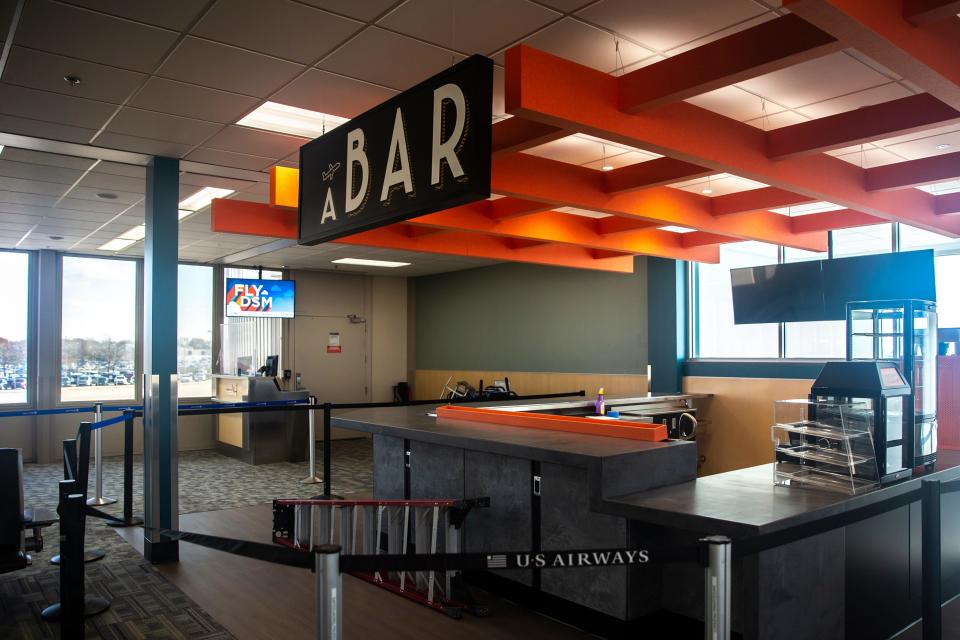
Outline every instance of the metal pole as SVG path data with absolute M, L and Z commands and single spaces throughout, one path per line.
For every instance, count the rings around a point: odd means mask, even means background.
M 331 478 L 332 474 L 331 465 L 331 403 L 325 402 L 323 408 L 323 438 L 324 446 L 323 457 L 324 473 L 323 477 L 324 487 L 324 496 L 329 498 L 333 496 L 331 489 Z
M 96 468 L 95 485 L 95 495 L 87 499 L 86 504 L 93 506 L 100 506 L 113 504 L 118 501 L 114 498 L 107 498 L 103 497 L 103 473 L 102 450 L 102 429 L 96 429 L 94 433 L 94 463 Z M 94 423 L 98 423 L 102 421 L 102 403 L 96 403 L 94 406 Z
M 922 640 L 939 640 L 942 636 L 941 604 L 942 600 L 941 563 L 941 499 L 941 482 L 937 480 L 923 480 L 921 488 L 922 496 L 922 530 L 921 534 L 922 546 Z
M 308 438 L 309 472 L 309 476 L 301 481 L 302 484 L 318 484 L 324 481 L 317 475 L 316 468 L 316 454 L 315 449 L 316 445 L 315 422 L 315 410 L 311 409 L 307 411 L 309 428 Z M 308 399 L 308 404 L 312 406 L 316 404 L 316 397 L 311 395 Z
M 135 526 L 143 524 L 143 519 L 133 515 L 133 438 L 134 414 L 128 411 L 125 415 L 124 428 L 124 456 L 123 497 L 124 501 L 123 510 L 123 522 L 107 522 L 109 526 L 120 527 Z
M 343 635 L 342 624 L 342 581 L 339 563 L 341 547 L 336 545 L 321 545 L 314 548 L 315 556 L 316 588 L 316 639 L 321 640 L 342 640 Z
M 725 536 L 710 536 L 699 540 L 705 548 L 705 614 L 704 627 L 706 640 L 729 640 L 731 631 L 730 624 L 731 598 L 731 539 Z

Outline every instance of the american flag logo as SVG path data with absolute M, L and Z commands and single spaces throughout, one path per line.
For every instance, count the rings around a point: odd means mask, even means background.
M 506 555 L 488 555 L 486 559 L 487 561 L 487 569 L 503 569 L 507 567 L 507 559 Z

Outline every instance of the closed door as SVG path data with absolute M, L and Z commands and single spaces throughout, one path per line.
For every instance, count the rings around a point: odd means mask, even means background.
M 317 397 L 318 402 L 346 403 L 367 401 L 369 394 L 366 371 L 366 323 L 353 324 L 346 317 L 322 317 L 297 315 L 294 324 L 293 363 L 295 372 L 301 373 L 303 387 Z

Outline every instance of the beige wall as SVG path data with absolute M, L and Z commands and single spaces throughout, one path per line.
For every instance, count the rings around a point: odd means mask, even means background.
M 393 386 L 398 382 L 407 380 L 408 372 L 408 354 L 407 309 L 408 295 L 406 278 L 386 277 L 372 277 L 371 282 L 372 316 L 370 320 L 371 340 L 371 390 L 370 399 L 374 402 L 393 401 Z
M 447 380 L 452 376 L 451 387 L 459 380 L 465 380 L 476 387 L 482 378 L 485 386 L 492 384 L 494 380 L 509 377 L 511 389 L 522 395 L 547 394 L 583 390 L 592 398 L 602 386 L 608 396 L 628 396 L 646 393 L 646 376 L 630 374 L 605 374 L 541 372 L 438 370 L 417 370 L 415 382 L 416 399 L 437 399 Z
M 807 397 L 814 380 L 711 377 L 685 377 L 683 385 L 684 392 L 714 394 L 713 399 L 698 401 L 698 407 L 702 407 L 699 417 L 707 421 L 698 432 L 699 454 L 705 458 L 701 466 L 701 476 L 773 462 L 773 447 L 771 437 L 775 400 Z

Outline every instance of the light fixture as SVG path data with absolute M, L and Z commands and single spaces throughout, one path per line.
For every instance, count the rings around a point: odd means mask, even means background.
M 610 171 L 614 169 L 614 167 L 610 165 L 606 164 L 600 168 L 603 171 Z
M 145 225 L 141 224 L 121 234 L 116 238 L 100 246 L 97 250 L 106 251 L 118 251 L 124 249 L 140 240 L 144 239 L 145 233 Z
M 0 145 L 0 152 L 1 154 L 4 148 L 4 146 L 2 145 Z
M 63 240 L 64 238 L 63 236 L 57 235 L 50 235 L 47 237 L 51 240 L 56 241 Z
M 321 136 L 327 131 L 348 120 L 344 118 L 319 112 L 268 101 L 237 122 L 238 125 L 293 135 L 312 139 Z
M 701 193 L 705 195 L 711 195 L 713 192 L 711 185 L 711 176 L 707 176 L 707 183 L 706 187 L 702 189 Z
M 108 192 L 99 192 L 95 194 L 97 198 L 108 200 L 114 200 L 118 198 L 117 194 Z
M 234 193 L 234 190 L 214 187 L 205 187 L 200 190 L 179 203 L 178 208 L 181 212 L 179 216 L 181 220 L 184 216 L 183 212 L 193 213 L 200 210 L 209 205 L 216 198 L 222 198 Z
M 73 75 L 63 75 L 63 80 L 73 87 L 78 87 L 81 83 L 81 78 L 77 76 Z
M 611 171 L 614 167 L 610 165 L 606 162 L 605 151 L 605 145 L 602 145 L 602 162 L 601 171 Z
M 695 231 L 695 229 L 680 226 L 670 225 L 658 227 L 659 230 L 682 234 L 689 233 Z
M 411 263 L 368 259 L 346 258 L 339 258 L 341 259 L 332 260 L 332 263 L 339 264 L 392 268 L 410 266 Z
M 98 251 L 110 251 L 114 252 L 122 250 L 134 243 L 134 241 L 123 240 L 119 238 L 115 238 L 98 247 Z
M 939 150 L 943 150 L 947 149 L 951 147 L 951 144 L 947 143 L 936 144 L 936 149 Z

